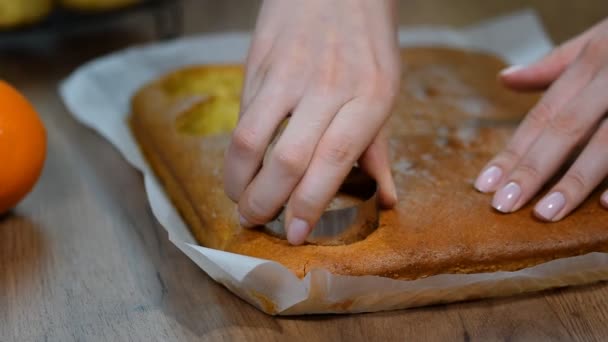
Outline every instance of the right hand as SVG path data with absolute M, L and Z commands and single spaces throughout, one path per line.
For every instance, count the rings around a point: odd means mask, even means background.
M 266 0 L 263 4 L 248 55 L 240 118 L 225 158 L 224 175 L 225 192 L 238 206 L 242 226 L 249 227 L 268 223 L 286 203 L 287 238 L 291 244 L 302 244 L 350 171 L 357 161 L 379 184 L 380 202 L 387 207 L 393 206 L 397 199 L 389 162 L 387 138 L 380 132 L 389 115 L 399 89 L 400 71 L 394 0 L 298 0 L 294 1 Z M 268 163 L 261 163 L 277 127 L 291 114 L 289 123 L 268 158 Z

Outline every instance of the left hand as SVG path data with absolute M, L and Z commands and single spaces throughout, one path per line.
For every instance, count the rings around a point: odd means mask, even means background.
M 510 213 L 520 209 L 559 171 L 579 147 L 583 147 L 576 160 L 557 184 L 535 206 L 535 216 L 546 221 L 559 221 L 579 206 L 608 175 L 608 120 L 606 116 L 608 108 L 608 19 L 557 48 L 541 60 L 529 66 L 508 68 L 501 73 L 500 78 L 507 86 L 518 90 L 541 89 L 549 86 L 547 92 L 527 115 L 504 150 L 486 165 L 474 185 L 481 192 L 496 191 L 491 205 L 502 213 Z M 602 194 L 602 204 L 608 209 L 608 190 Z

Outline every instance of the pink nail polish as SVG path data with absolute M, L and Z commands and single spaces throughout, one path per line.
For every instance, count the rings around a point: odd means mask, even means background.
M 298 218 L 293 218 L 287 229 L 287 238 L 290 244 L 294 245 L 298 245 L 303 244 L 305 240 L 309 233 L 309 226 L 307 222 Z
M 515 182 L 511 182 L 495 193 L 493 200 L 492 206 L 497 210 L 503 213 L 510 213 L 521 195 L 521 189 L 519 185 Z
M 500 180 L 502 173 L 502 169 L 496 166 L 491 166 L 482 172 L 477 179 L 474 186 L 479 191 L 483 193 L 493 191 Z
M 604 206 L 605 207 L 608 209 L 608 191 L 606 191 L 606 193 L 605 191 L 601 197 L 601 202 Z
M 535 210 L 536 215 L 540 218 L 547 221 L 553 221 L 554 217 L 563 209 L 566 203 L 565 196 L 560 192 L 555 192 L 545 197 L 536 205 Z
M 525 68 L 521 65 L 512 65 L 500 71 L 500 75 L 503 76 L 507 76 L 511 74 L 515 73 Z

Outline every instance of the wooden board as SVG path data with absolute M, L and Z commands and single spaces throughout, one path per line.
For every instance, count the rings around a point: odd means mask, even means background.
M 156 222 L 148 207 L 141 178 L 103 138 L 75 122 L 69 115 L 57 95 L 57 83 L 80 64 L 96 56 L 131 44 L 144 42 L 153 36 L 152 25 L 143 18 L 134 18 L 129 25 L 130 33 L 122 30 L 58 42 L 34 49 L 23 48 L 0 51 L 0 75 L 20 88 L 31 98 L 42 114 L 49 133 L 48 159 L 41 181 L 31 195 L 10 215 L 0 219 L 0 341 L 193 340 L 432 340 L 602 340 L 608 333 L 608 285 L 604 284 L 559 290 L 523 296 L 362 315 L 277 318 L 266 316 L 215 283 L 167 240 L 166 233 Z M 521 7 L 524 1 L 495 4 L 474 0 L 461 1 L 456 8 L 449 1 L 411 1 L 411 12 L 402 4 L 403 23 L 420 23 L 420 16 L 430 23 L 461 24 Z M 221 2 L 193 0 L 187 3 L 187 28 L 191 32 L 249 28 L 254 20 L 256 3 L 233 0 Z M 537 0 L 529 3 L 537 6 L 546 23 L 560 23 L 561 27 L 549 25 L 549 31 L 561 40 L 608 13 L 602 1 L 587 1 L 579 5 Z M 229 11 L 240 5 L 238 13 Z

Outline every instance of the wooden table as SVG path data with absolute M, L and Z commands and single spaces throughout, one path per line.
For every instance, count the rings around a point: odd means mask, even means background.
M 34 192 L 11 214 L 0 219 L 0 341 L 181 340 L 277 340 L 290 338 L 316 340 L 522 340 L 603 340 L 608 333 L 608 285 L 601 284 L 501 299 L 486 300 L 399 311 L 345 316 L 324 316 L 289 318 L 274 318 L 261 313 L 214 282 L 167 240 L 166 234 L 151 215 L 144 192 L 142 179 L 102 137 L 74 122 L 57 96 L 57 83 L 78 65 L 96 56 L 132 44 L 149 40 L 152 35 L 145 17 L 136 17 L 116 31 L 49 42 L 37 49 L 3 48 L 0 52 L 0 75 L 22 89 L 41 112 L 49 133 L 48 159 L 41 179 Z M 412 1 L 400 8 L 403 24 L 463 24 L 525 6 L 528 2 L 514 1 L 496 4 L 480 0 L 459 1 L 457 7 L 448 1 L 426 1 Z M 235 0 L 220 2 L 194 0 L 187 2 L 186 25 L 188 32 L 249 29 L 254 21 L 256 3 Z M 529 2 L 539 10 L 552 36 L 561 41 L 608 14 L 608 8 L 601 1 L 573 2 L 557 6 L 553 0 Z

